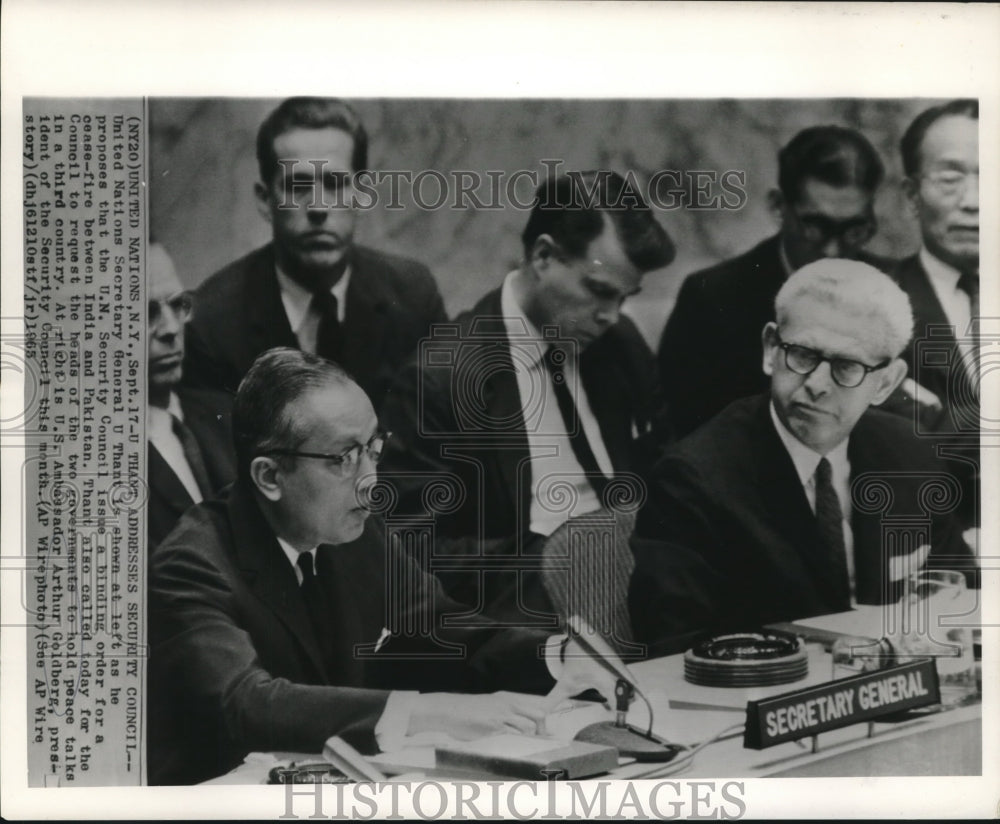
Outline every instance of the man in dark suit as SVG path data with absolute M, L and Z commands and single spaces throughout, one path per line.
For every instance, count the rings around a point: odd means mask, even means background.
M 394 434 L 382 475 L 398 490 L 397 515 L 436 516 L 436 570 L 450 592 L 461 600 L 485 604 L 485 612 L 509 620 L 525 620 L 526 611 L 552 615 L 537 571 L 541 542 L 570 517 L 609 506 L 608 488 L 617 474 L 639 471 L 664 436 L 664 411 L 652 354 L 632 321 L 620 312 L 624 299 L 638 291 L 645 272 L 667 265 L 675 256 L 672 243 L 641 198 L 621 176 L 605 171 L 559 176 L 542 184 L 522 237 L 524 260 L 502 285 L 426 344 L 401 374 L 382 417 Z M 455 499 L 447 501 L 434 493 L 449 488 Z M 494 569 L 481 570 L 485 552 Z M 444 562 L 467 569 L 442 571 Z
M 913 383 L 905 388 L 914 402 L 894 404 L 894 408 L 913 418 L 919 431 L 933 439 L 942 454 L 952 456 L 949 465 L 963 481 L 963 507 L 967 524 L 979 521 L 979 328 L 979 176 L 978 101 L 958 100 L 923 111 L 910 125 L 900 143 L 904 169 L 903 187 L 914 216 L 919 220 L 922 242 L 919 253 L 901 262 L 893 274 L 910 299 L 915 317 L 914 337 L 904 353 Z
M 475 629 L 449 629 L 442 624 L 444 613 L 469 611 L 444 596 L 434 578 L 419 571 L 386 536 L 380 517 L 371 517 L 376 464 L 386 441 L 368 397 L 339 367 L 314 355 L 287 348 L 268 351 L 256 361 L 241 384 L 233 411 L 239 477 L 227 498 L 194 507 L 154 555 L 151 576 L 148 764 L 151 783 L 192 783 L 226 772 L 251 751 L 319 752 L 330 735 L 342 735 L 365 753 L 387 747 L 407 734 L 435 730 L 465 739 L 502 731 L 535 732 L 552 698 L 596 687 L 610 698 L 615 685 L 602 669 L 584 658 L 575 641 L 482 623 Z M 552 688 L 555 675 L 559 683 L 549 698 L 508 693 L 460 694 L 509 687 L 540 692 Z M 451 691 L 410 693 L 412 689 Z
M 682 286 L 660 341 L 658 356 L 663 386 L 671 399 L 671 420 L 678 438 L 694 430 L 735 399 L 765 391 L 768 385 L 760 370 L 760 329 L 773 319 L 774 298 L 785 279 L 798 268 L 821 258 L 858 258 L 884 269 L 889 265 L 865 253 L 862 248 L 877 232 L 872 200 L 884 176 L 882 161 L 867 139 L 858 132 L 839 126 L 818 126 L 800 131 L 779 153 L 779 187 L 769 193 L 769 205 L 780 226 L 779 233 L 737 257 L 688 276 Z
M 186 510 L 203 499 L 214 495 L 236 478 L 230 424 L 231 396 L 214 390 L 180 387 L 184 349 L 184 327 L 192 312 L 192 296 L 184 291 L 169 255 L 160 244 L 151 244 L 147 251 L 147 267 L 149 275 L 147 435 L 148 441 L 148 493 L 147 516 L 148 547 L 151 551 L 163 540 Z
M 360 193 L 353 188 L 354 175 L 367 167 L 367 133 L 354 111 L 342 101 L 320 98 L 294 98 L 284 101 L 261 125 L 256 146 L 261 180 L 254 187 L 259 210 L 272 227 L 273 241 L 209 277 L 196 291 L 199 311 L 189 327 L 185 382 L 233 392 L 256 356 L 272 346 L 291 346 L 332 359 L 350 372 L 379 408 L 391 377 L 434 323 L 447 319 L 438 287 L 427 268 L 415 261 L 378 252 L 352 242 Z
M 958 500 L 953 481 L 902 418 L 870 408 L 885 401 L 906 375 L 906 365 L 899 357 L 908 341 L 913 319 L 906 296 L 888 277 L 864 263 L 828 259 L 810 264 L 791 276 L 776 296 L 776 320 L 763 327 L 763 363 L 771 394 L 737 400 L 701 429 L 670 449 L 653 473 L 649 500 L 640 513 L 632 542 L 637 562 L 628 597 L 635 633 L 657 653 L 681 651 L 702 635 L 847 610 L 853 603 L 891 603 L 899 597 L 906 572 L 920 565 L 962 570 L 976 584 L 975 560 L 947 506 Z

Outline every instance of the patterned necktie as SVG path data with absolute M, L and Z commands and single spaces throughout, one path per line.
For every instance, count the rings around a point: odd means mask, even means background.
M 602 498 L 609 481 L 600 468 L 595 455 L 584 430 L 577 409 L 568 386 L 564 369 L 566 360 L 565 352 L 550 345 L 543 358 L 551 377 L 551 382 L 559 409 L 562 416 L 574 455 L 587 476 L 588 480 L 598 495 Z
M 963 353 L 963 357 L 967 364 L 970 375 L 975 379 L 973 382 L 978 392 L 979 357 L 980 353 L 979 342 L 980 333 L 979 328 L 980 306 L 980 285 L 978 273 L 966 271 L 962 273 L 956 287 L 969 295 L 971 330 L 956 330 L 956 338 L 969 340 L 970 346 Z
M 338 315 L 338 301 L 335 295 L 328 291 L 314 293 L 312 302 L 321 317 L 318 329 L 316 347 L 316 353 L 322 357 L 336 362 L 340 360 L 343 344 L 341 324 Z
M 172 430 L 181 444 L 186 460 L 203 498 L 209 498 L 213 493 L 212 485 L 205 465 L 200 447 L 195 437 L 189 428 L 176 416 L 171 415 L 172 425 Z
M 824 457 L 820 460 L 815 472 L 816 516 L 822 541 L 828 557 L 832 578 L 831 582 L 838 597 L 848 604 L 850 597 L 850 585 L 843 529 L 843 515 L 839 499 L 832 483 L 832 469 L 828 459 Z

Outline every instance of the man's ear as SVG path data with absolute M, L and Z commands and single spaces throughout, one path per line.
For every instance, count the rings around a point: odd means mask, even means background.
M 261 182 L 254 183 L 254 192 L 257 208 L 260 215 L 269 223 L 271 222 L 271 206 L 270 193 L 267 186 Z
M 282 498 L 282 489 L 279 477 L 281 470 L 275 458 L 267 456 L 257 456 L 251 462 L 249 469 L 250 477 L 254 485 L 263 496 L 274 503 Z
M 556 258 L 556 243 L 549 234 L 541 234 L 535 239 L 530 251 L 529 260 L 535 270 L 541 272 L 547 270 L 551 264 Z
M 779 227 L 783 226 L 784 220 L 785 199 L 783 193 L 778 189 L 771 189 L 767 194 L 767 203 L 769 211 Z
M 762 367 L 765 375 L 770 376 L 773 374 L 773 363 L 775 355 L 777 351 L 778 341 L 777 324 L 773 322 L 769 322 L 765 326 L 762 332 L 762 340 L 763 360 Z
M 920 185 L 919 180 L 909 177 L 904 177 L 901 181 L 901 189 L 903 193 L 907 211 L 912 219 L 919 219 L 920 207 L 920 199 L 919 195 Z
M 895 358 L 888 366 L 872 375 L 878 382 L 876 390 L 871 401 L 871 405 L 879 405 L 888 399 L 905 378 L 908 370 L 906 362 L 901 358 Z

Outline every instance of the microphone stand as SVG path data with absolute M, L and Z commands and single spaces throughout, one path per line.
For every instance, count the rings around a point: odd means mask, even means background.
M 686 747 L 668 742 L 653 733 L 654 714 L 651 703 L 633 681 L 623 676 L 623 667 L 617 667 L 583 637 L 571 624 L 568 633 L 592 659 L 617 677 L 615 690 L 616 704 L 616 717 L 614 721 L 599 722 L 583 728 L 575 735 L 575 740 L 610 746 L 617 749 L 621 757 L 629 757 L 641 762 L 667 762 L 676 757 Z M 649 712 L 649 726 L 645 732 L 627 723 L 628 706 L 637 693 L 645 703 Z

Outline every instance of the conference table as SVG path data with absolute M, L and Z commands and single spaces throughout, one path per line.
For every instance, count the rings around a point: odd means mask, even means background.
M 982 716 L 980 700 L 974 695 L 955 707 L 919 710 L 900 720 L 865 722 L 759 750 L 744 747 L 743 730 L 747 701 L 762 699 L 832 680 L 832 656 L 822 643 L 809 643 L 810 636 L 830 638 L 834 634 L 880 638 L 884 616 L 880 607 L 862 607 L 848 612 L 805 620 L 792 625 L 805 639 L 809 663 L 808 674 L 798 681 L 771 687 L 729 688 L 699 686 L 685 681 L 683 654 L 629 664 L 629 669 L 653 709 L 655 734 L 690 748 L 671 763 L 655 764 L 622 761 L 608 777 L 622 779 L 676 777 L 680 778 L 829 777 L 870 776 L 950 776 L 982 774 Z M 437 778 L 486 779 L 499 776 L 436 767 L 433 746 L 414 740 L 411 746 L 367 759 L 388 776 Z M 263 783 L 273 766 L 320 759 L 319 754 L 253 753 L 235 770 L 208 783 L 220 784 Z M 586 724 L 613 718 L 611 712 L 600 705 L 574 701 L 547 718 L 547 735 L 567 741 Z M 645 703 L 636 699 L 629 712 L 628 723 L 645 731 L 649 718 Z

